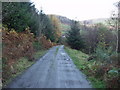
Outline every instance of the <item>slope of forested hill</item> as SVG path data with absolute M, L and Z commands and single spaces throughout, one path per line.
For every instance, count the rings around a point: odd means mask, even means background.
M 61 22 L 61 26 L 62 34 L 65 34 L 66 32 L 66 31 L 70 30 L 70 26 L 72 22 L 72 20 L 66 17 L 57 15 L 57 17 L 60 21 Z
M 105 22 L 109 19 L 107 18 L 100 18 L 96 19 L 93 19 L 80 21 L 81 23 L 90 24 L 103 23 L 107 23 Z
M 52 14 L 55 16 L 59 19 L 61 28 L 62 35 L 63 34 L 67 33 L 65 32 L 69 30 L 70 30 L 70 26 L 72 22 L 72 20 L 64 16 L 56 15 Z M 50 16 L 50 15 L 51 14 L 47 15 Z
M 62 22 L 61 23 L 69 25 L 71 25 L 72 20 L 66 17 L 57 15 L 58 19 Z

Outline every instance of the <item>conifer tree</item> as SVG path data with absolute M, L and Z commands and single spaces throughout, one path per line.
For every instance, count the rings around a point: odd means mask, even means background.
M 80 29 L 77 21 L 73 21 L 72 26 L 71 24 L 71 29 L 67 34 L 67 40 L 68 46 L 69 44 L 71 48 L 79 50 L 83 48 L 84 48 L 83 40 L 82 39 L 80 35 Z

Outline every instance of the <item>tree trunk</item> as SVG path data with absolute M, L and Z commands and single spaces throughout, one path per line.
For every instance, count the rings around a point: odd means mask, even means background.
M 118 28 L 117 26 L 118 30 L 118 35 L 117 40 L 118 38 L 117 43 L 118 46 L 116 47 L 118 47 L 117 50 L 118 53 L 120 53 L 120 49 L 119 45 L 120 45 L 119 39 L 120 35 L 120 0 L 118 3 Z

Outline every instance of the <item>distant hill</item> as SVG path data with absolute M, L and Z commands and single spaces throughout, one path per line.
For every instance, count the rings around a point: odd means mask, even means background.
M 57 15 L 58 18 L 61 22 L 62 23 L 64 24 L 71 25 L 72 21 L 72 20 L 66 17 Z
M 70 30 L 70 25 L 72 24 L 72 20 L 64 16 L 56 15 L 55 16 L 60 20 L 61 24 L 61 30 L 63 34 L 66 33 L 67 30 Z
M 64 16 L 57 15 L 53 14 L 49 14 L 48 17 L 50 15 L 54 15 L 55 16 L 59 19 L 62 24 L 65 24 L 70 25 L 72 22 L 72 20 Z
M 109 18 L 100 18 L 96 19 L 92 19 L 88 20 L 78 21 L 82 24 L 85 23 L 90 25 L 94 24 L 101 23 L 105 24 L 106 22 Z M 58 19 L 62 22 L 61 23 L 65 25 L 70 26 L 72 22 L 72 20 L 66 17 L 57 15 L 55 16 L 59 18 Z
M 72 20 L 64 16 L 56 15 L 55 16 L 60 20 L 61 24 L 61 30 L 62 34 L 65 34 L 69 29 L 70 31 L 70 25 L 72 24 Z M 100 18 L 96 19 L 93 19 L 80 21 L 79 20 L 80 24 L 85 24 L 83 23 L 90 25 L 92 25 L 98 23 L 104 23 L 104 25 L 107 19 L 108 21 L 108 18 Z M 54 15 L 54 14 L 53 13 L 53 15 Z
M 93 19 L 80 21 L 80 23 L 81 23 L 84 24 L 82 23 L 89 24 L 93 24 L 100 23 L 104 23 L 110 18 L 99 18 L 97 19 Z
M 72 22 L 72 20 L 64 16 L 57 15 L 53 14 L 47 14 L 49 15 L 47 16 L 52 15 L 56 16 L 59 20 L 61 24 L 60 23 L 61 27 L 61 31 L 63 35 L 64 34 L 69 30 L 70 30 L 70 26 Z

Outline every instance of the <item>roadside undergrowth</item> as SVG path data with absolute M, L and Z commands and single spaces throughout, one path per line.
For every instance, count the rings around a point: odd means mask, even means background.
M 35 35 L 34 34 L 30 32 L 29 28 L 27 28 L 22 32 L 16 32 L 16 30 L 12 29 L 8 29 L 7 27 L 3 27 L 2 30 L 2 79 L 1 77 L 3 85 L 3 86 L 7 85 L 12 79 L 21 73 L 33 64 L 35 63 L 35 61 L 39 59 L 42 55 L 46 53 L 46 49 L 47 50 L 53 46 L 57 44 L 55 43 L 54 43 L 47 39 L 46 36 L 43 35 L 39 37 L 35 37 Z
M 55 54 L 56 56 L 59 48 L 60 47 L 57 47 L 56 50 Z
M 29 61 L 27 57 L 22 57 L 12 66 L 14 67 L 11 67 L 13 71 L 12 73 L 10 72 L 6 73 L 9 74 L 11 74 L 11 76 L 6 79 L 3 83 L 3 87 L 5 87 L 8 83 L 12 82 L 10 81 L 12 80 L 17 76 L 21 74 L 27 69 L 35 63 L 36 61 L 37 60 L 44 55 L 47 51 L 48 50 L 40 50 L 36 52 L 35 52 L 34 56 L 35 60 L 33 61 Z M 3 65 L 4 65 L 4 64 L 3 63 Z
M 105 88 L 106 86 L 105 82 L 100 78 L 98 77 L 100 76 L 96 77 L 96 74 L 93 73 L 97 67 L 99 65 L 95 64 L 97 62 L 93 61 L 89 61 L 87 60 L 89 57 L 90 56 L 80 51 L 68 48 L 69 47 L 65 47 L 65 50 L 69 55 L 72 59 L 77 68 L 84 73 L 87 77 L 87 78 L 91 83 L 93 88 Z

